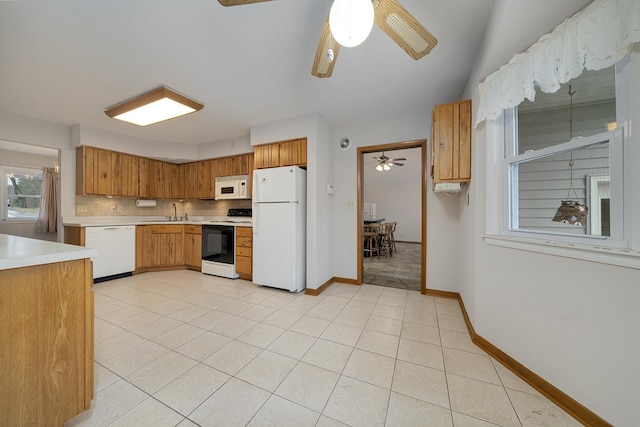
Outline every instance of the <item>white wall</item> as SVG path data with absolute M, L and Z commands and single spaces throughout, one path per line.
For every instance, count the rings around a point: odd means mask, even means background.
M 330 143 L 330 128 L 322 117 L 314 114 L 283 120 L 262 125 L 252 126 L 251 131 L 251 144 L 256 145 L 279 141 L 307 137 L 307 248 L 307 288 L 317 289 L 333 277 L 332 251 L 334 246 L 333 236 L 330 231 L 334 228 L 333 209 L 333 196 L 326 193 L 326 185 L 333 182 L 333 154 Z
M 635 303 L 640 297 L 640 271 L 632 269 L 488 245 L 481 236 L 493 227 L 493 217 L 500 200 L 494 190 L 497 185 L 493 172 L 501 142 L 493 125 L 483 124 L 473 131 L 473 178 L 469 188 L 470 206 L 460 199 L 461 255 L 461 261 L 465 268 L 461 276 L 460 292 L 477 333 L 609 422 L 618 426 L 638 425 L 637 404 L 640 398 L 637 386 L 640 376 L 635 360 L 640 348 L 637 327 L 640 323 L 640 312 Z M 524 50 L 540 36 L 541 27 L 546 33 L 562 20 L 575 12 L 582 2 L 557 2 L 550 0 L 529 5 L 498 0 L 494 13 L 494 19 L 465 91 L 477 106 L 476 84 L 515 54 Z M 632 202 L 635 214 L 633 222 L 633 244 L 638 247 L 640 197 L 637 185 L 633 190 Z M 640 122 L 640 83 L 632 84 L 632 121 Z M 625 155 L 632 156 L 634 165 L 640 161 L 640 142 L 637 135 L 631 135 L 631 149 Z M 640 54 L 636 53 L 633 60 L 632 76 L 640 76 Z M 635 185 L 640 179 L 637 168 L 626 178 Z
M 74 147 L 82 145 L 97 147 L 141 156 L 178 162 L 197 160 L 197 146 L 189 144 L 179 144 L 140 140 L 77 124 L 71 128 L 72 140 L 72 144 Z
M 334 152 L 334 177 L 335 183 L 333 236 L 336 243 L 334 250 L 334 276 L 355 279 L 357 275 L 357 230 L 360 223 L 357 217 L 357 147 L 370 146 L 429 138 L 431 129 L 431 116 L 427 114 L 396 118 L 360 125 L 351 126 L 335 129 L 332 144 Z M 427 287 L 441 290 L 458 291 L 459 273 L 458 257 L 460 250 L 458 197 L 450 198 L 430 191 L 431 182 L 429 177 L 427 196 Z M 347 150 L 340 149 L 338 143 L 344 136 L 351 140 L 352 146 Z M 425 164 L 430 164 L 427 157 Z M 421 212 L 414 212 L 418 217 Z
M 70 143 L 70 127 L 52 124 L 6 113 L 0 111 L 0 139 L 8 141 L 59 149 L 59 162 L 60 170 L 59 174 L 60 184 L 60 190 L 58 230 L 62 230 L 62 216 L 73 216 L 75 212 L 75 152 Z M 58 241 L 63 241 L 63 233 L 58 232 Z
M 197 159 L 208 159 L 252 152 L 253 148 L 251 144 L 251 139 L 249 135 L 230 139 L 216 142 L 201 144 L 197 145 Z

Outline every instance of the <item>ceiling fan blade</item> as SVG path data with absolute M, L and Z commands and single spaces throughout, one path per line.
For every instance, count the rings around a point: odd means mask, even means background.
M 272 0 L 218 0 L 219 3 L 223 6 L 233 6 L 249 4 L 257 3 L 261 2 L 270 1 Z
M 391 161 L 388 162 L 389 165 L 400 166 L 404 166 L 404 164 L 403 163 L 399 163 Z
M 395 159 L 391 159 L 389 160 L 393 162 L 398 161 L 406 161 L 406 158 L 393 158 Z
M 319 78 L 326 78 L 331 77 L 333 69 L 338 58 L 340 46 L 332 37 L 329 25 L 329 16 L 327 15 L 318 45 L 312 68 L 311 74 Z M 328 50 L 333 49 L 333 60 L 330 62 L 328 58 Z
M 378 5 L 375 9 L 375 21 L 378 26 L 413 58 L 417 60 L 428 54 L 433 48 L 437 44 L 437 40 L 407 11 L 399 4 L 397 0 L 380 0 Z

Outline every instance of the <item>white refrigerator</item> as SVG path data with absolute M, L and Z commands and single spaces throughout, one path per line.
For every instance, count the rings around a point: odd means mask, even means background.
M 253 201 L 252 205 L 253 227 L 253 282 L 258 285 L 284 289 L 294 292 L 303 291 L 306 286 L 306 171 L 295 166 L 254 170 L 253 178 Z

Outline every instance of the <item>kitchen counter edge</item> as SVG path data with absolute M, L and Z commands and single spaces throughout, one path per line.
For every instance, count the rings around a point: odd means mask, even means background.
M 68 261 L 93 257 L 98 255 L 98 251 L 95 249 L 61 243 L 3 234 L 0 234 L 0 270 L 5 270 Z

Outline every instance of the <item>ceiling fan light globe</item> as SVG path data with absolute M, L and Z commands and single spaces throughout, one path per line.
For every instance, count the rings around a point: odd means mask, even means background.
M 385 164 L 383 167 L 384 170 L 387 171 L 391 169 L 390 165 L 389 164 Z
M 375 169 L 378 171 L 382 171 L 383 169 L 382 165 L 378 164 L 380 165 L 377 165 Z
M 333 37 L 341 46 L 348 47 L 354 47 L 359 45 L 367 38 L 371 31 L 374 20 L 374 9 L 371 0 L 334 0 L 329 17 L 329 24 Z

